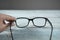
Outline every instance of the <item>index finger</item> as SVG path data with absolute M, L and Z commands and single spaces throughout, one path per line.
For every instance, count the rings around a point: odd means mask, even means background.
M 16 20 L 16 18 L 12 16 L 4 14 L 0 14 L 2 18 L 2 19 L 9 20 Z

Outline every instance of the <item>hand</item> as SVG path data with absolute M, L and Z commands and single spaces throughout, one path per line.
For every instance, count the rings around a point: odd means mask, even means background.
M 8 20 L 9 22 L 12 21 L 16 20 L 16 18 L 5 14 L 0 14 L 0 32 L 4 31 L 10 24 L 9 23 L 7 24 L 4 23 L 4 20 Z M 13 25 L 13 22 L 12 23 Z

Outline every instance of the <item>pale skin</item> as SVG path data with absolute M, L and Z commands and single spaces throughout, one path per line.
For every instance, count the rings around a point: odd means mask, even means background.
M 9 15 L 4 14 L 0 14 L 0 32 L 1 32 L 7 29 L 7 26 L 8 28 L 10 24 L 6 24 L 2 21 L 7 20 L 13 21 L 17 19 L 16 18 Z M 13 25 L 13 22 L 12 23 Z

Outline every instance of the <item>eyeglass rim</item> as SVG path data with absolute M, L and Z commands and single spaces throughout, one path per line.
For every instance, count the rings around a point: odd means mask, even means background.
M 47 18 L 45 17 L 35 17 L 31 19 L 41 18 L 45 19 L 45 24 L 42 26 L 38 26 L 34 24 L 34 21 L 33 24 L 34 26 L 39 28 L 44 27 L 45 27 L 47 20 Z M 29 20 L 27 25 L 22 27 L 18 26 L 17 22 L 15 21 L 16 22 L 16 26 L 19 28 L 24 28 L 28 26 L 29 22 Z M 30 19 L 26 17 L 19 17 L 17 18 L 15 19 L 17 20 L 21 18 L 22 19 Z

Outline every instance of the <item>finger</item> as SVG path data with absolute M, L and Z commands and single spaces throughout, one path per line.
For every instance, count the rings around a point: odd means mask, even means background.
M 1 18 L 7 20 L 16 20 L 16 18 L 9 15 L 4 14 L 0 14 Z
M 12 21 L 16 20 L 16 18 L 11 16 L 6 16 L 6 20 L 11 20 Z
M 12 23 L 10 26 L 10 24 L 6 24 L 4 25 L 6 28 L 11 26 L 11 27 L 15 25 L 15 24 Z
M 10 26 L 10 24 L 3 24 L 4 27 L 6 27 Z
M 5 24 L 1 24 L 0 27 L 0 31 L 4 31 L 9 25 Z
M 13 26 L 15 25 L 14 21 L 11 22 L 9 21 L 4 20 L 3 23 L 6 24 Z

